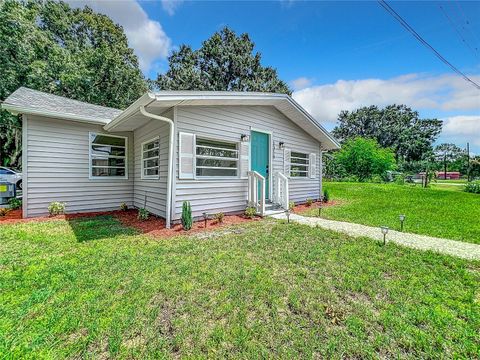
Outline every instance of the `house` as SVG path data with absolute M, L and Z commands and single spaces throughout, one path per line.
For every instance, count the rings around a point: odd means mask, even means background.
M 446 173 L 443 171 L 436 171 L 435 174 L 436 178 L 440 180 L 456 180 L 460 179 L 460 172 L 451 171 L 447 171 Z M 425 176 L 425 172 L 421 172 L 417 175 L 419 179 L 420 178 L 424 176 Z
M 448 171 L 445 173 L 444 171 L 440 171 L 438 172 L 437 173 L 437 179 L 450 180 L 456 180 L 460 179 L 460 172 L 452 171 Z
M 118 209 L 121 203 L 140 208 L 145 207 L 150 212 L 166 219 L 167 226 L 181 218 L 182 202 L 191 201 L 193 215 L 198 218 L 204 213 L 238 213 L 244 211 L 247 204 L 255 206 L 259 214 L 264 215 L 271 203 L 287 209 L 289 201 L 304 202 L 307 198 L 318 199 L 322 185 L 322 151 L 339 148 L 339 144 L 312 116 L 288 95 L 266 93 L 182 91 L 164 91 L 145 94 L 123 111 L 90 104 L 21 87 L 4 100 L 2 107 L 12 113 L 22 115 L 23 127 L 23 217 L 45 216 L 50 201 L 66 202 L 66 212 L 104 211 Z

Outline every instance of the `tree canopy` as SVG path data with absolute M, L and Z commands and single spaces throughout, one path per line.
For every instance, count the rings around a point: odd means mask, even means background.
M 66 3 L 47 0 L 24 1 L 6 0 L 0 2 L 0 100 L 3 100 L 20 86 L 26 86 L 34 89 L 100 105 L 119 108 L 126 107 L 139 97 L 147 88 L 146 82 L 139 68 L 137 57 L 129 46 L 123 28 L 104 15 L 96 13 L 88 7 L 81 9 L 73 9 Z M 19 166 L 21 123 L 18 118 L 9 114 L 5 111 L 0 111 L 0 165 Z
M 337 175 L 343 176 L 347 175 L 357 177 L 359 181 L 365 181 L 370 179 L 375 176 L 383 177 L 387 171 L 394 169 L 396 165 L 393 151 L 388 148 L 382 148 L 376 140 L 359 137 L 358 138 L 346 140 L 339 151 L 334 154 L 332 167 L 336 167 Z
M 178 51 L 174 51 L 168 59 L 169 63 L 169 70 L 164 74 L 158 75 L 157 80 L 152 83 L 153 87 L 157 87 L 161 90 L 200 90 L 223 91 L 252 91 L 286 93 L 290 95 L 291 91 L 285 82 L 280 80 L 275 69 L 271 67 L 265 67 L 261 65 L 261 53 L 253 52 L 254 44 L 246 33 L 237 36 L 235 32 L 227 27 L 213 34 L 210 38 L 203 42 L 201 48 L 194 50 L 189 45 L 181 45 Z
M 444 144 L 437 145 L 434 150 L 436 164 L 437 166 L 437 170 L 448 171 L 458 171 L 464 174 L 466 174 L 468 170 L 468 160 L 466 151 L 451 143 L 442 143 Z
M 338 124 L 332 132 L 342 142 L 359 136 L 374 139 L 384 148 L 391 148 L 394 152 L 397 161 L 402 162 L 420 161 L 431 155 L 433 149 L 432 145 L 440 133 L 442 128 L 442 121 L 437 119 L 420 119 L 418 112 L 413 110 L 405 105 L 389 105 L 382 109 L 375 106 L 363 107 L 353 111 L 342 111 L 338 118 Z

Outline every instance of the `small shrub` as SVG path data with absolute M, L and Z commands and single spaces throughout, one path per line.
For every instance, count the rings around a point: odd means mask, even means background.
M 257 212 L 255 207 L 247 207 L 245 210 L 245 216 L 249 218 L 253 218 L 255 217 Z
M 215 220 L 219 223 L 223 223 L 224 215 L 223 211 L 218 213 L 214 215 Z
M 192 219 L 192 215 L 190 202 L 186 201 L 184 201 L 182 207 L 182 214 L 181 219 L 182 225 L 184 230 L 190 230 L 192 227 L 193 220 Z
M 480 182 L 470 182 L 465 185 L 465 187 L 464 191 L 467 192 L 476 194 L 480 194 Z
M 9 199 L 8 203 L 10 207 L 10 209 L 15 210 L 21 208 L 22 204 L 22 200 L 21 200 L 17 198 L 12 198 L 10 199 Z
M 51 202 L 48 207 L 49 214 L 52 216 L 63 214 L 65 213 L 65 209 L 66 205 L 65 203 L 58 202 L 54 201 L 56 202 Z
M 382 183 L 384 182 L 382 177 L 379 175 L 374 175 L 373 177 L 372 175 L 371 182 L 374 183 Z
M 403 175 L 404 174 L 398 174 L 400 175 L 396 175 L 394 181 L 397 185 L 404 185 L 405 183 L 405 179 Z
M 295 203 L 294 201 L 290 201 L 289 204 L 289 210 L 292 211 L 293 211 L 295 207 Z
M 0 217 L 3 217 L 7 215 L 10 210 L 11 209 L 5 208 L 0 208 Z
M 329 193 L 327 189 L 324 189 L 323 194 L 323 200 L 326 204 L 327 203 L 330 201 L 330 197 Z
M 123 211 L 127 211 L 128 210 L 128 206 L 125 202 L 120 205 L 120 209 Z
M 307 198 L 306 202 L 306 206 L 309 207 L 313 204 L 313 200 L 311 198 Z
M 149 219 L 150 215 L 150 214 L 147 209 L 144 208 L 139 208 L 137 217 L 139 220 L 145 221 Z

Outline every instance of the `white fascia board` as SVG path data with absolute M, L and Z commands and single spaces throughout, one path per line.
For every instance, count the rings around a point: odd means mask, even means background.
M 55 112 L 14 105 L 5 103 L 0 106 L 4 109 L 15 115 L 21 114 L 34 115 L 54 118 L 95 124 L 105 125 L 109 120 L 105 119 L 101 119 L 84 116 Z
M 179 101 L 179 102 L 187 100 L 215 100 L 219 101 L 226 100 L 259 100 L 267 102 L 268 100 L 274 101 L 288 98 L 288 95 L 284 94 L 260 93 L 248 93 L 226 92 L 204 92 L 176 93 L 165 93 L 161 92 L 154 95 L 157 101 Z
M 332 142 L 337 149 L 340 149 L 341 146 L 339 142 L 319 123 L 299 104 L 293 98 L 289 97 L 288 98 L 288 99 L 292 105 L 306 117 L 322 132 L 323 132 L 328 139 Z
M 231 92 L 225 91 L 221 92 L 189 91 L 174 91 L 170 92 L 169 91 L 158 93 L 146 93 L 138 99 L 108 124 L 103 127 L 107 131 L 114 131 L 115 127 L 128 120 L 129 116 L 138 111 L 141 106 L 145 107 L 155 101 L 161 102 L 164 101 L 172 101 L 177 102 L 177 105 L 189 100 L 215 100 L 220 101 L 224 100 L 261 101 L 266 105 L 275 106 L 280 101 L 282 102 L 286 101 L 298 111 L 307 121 L 311 123 L 330 141 L 332 149 L 337 149 L 341 147 L 336 139 L 301 106 L 292 98 L 286 94 L 266 93 Z
M 129 116 L 138 111 L 141 106 L 146 106 L 152 102 L 156 99 L 154 94 L 148 92 L 143 95 L 110 122 L 104 126 L 104 130 L 109 131 L 114 131 L 115 127 L 121 124 L 126 120 L 127 120 Z

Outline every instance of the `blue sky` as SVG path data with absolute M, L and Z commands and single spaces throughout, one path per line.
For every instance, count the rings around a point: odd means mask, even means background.
M 247 32 L 256 45 L 256 51 L 262 52 L 262 63 L 277 68 L 280 77 L 291 85 L 295 98 L 330 129 L 334 126 L 337 113 L 342 109 L 351 110 L 363 105 L 377 104 L 381 106 L 392 103 L 404 103 L 418 110 L 423 117 L 435 117 L 444 119 L 445 125 L 440 141 L 451 141 L 463 146 L 469 140 L 474 153 L 480 153 L 480 92 L 457 75 L 416 40 L 376 2 L 313 2 L 291 1 L 263 2 L 143 1 L 137 2 L 133 0 L 104 3 L 78 0 L 70 2 L 79 6 L 86 3 L 98 11 L 105 13 L 124 26 L 131 45 L 139 56 L 142 69 L 147 77 L 153 78 L 168 67 L 166 55 L 181 44 L 189 44 L 195 49 L 214 32 L 227 25 L 239 33 Z M 480 84 L 480 2 L 452 2 L 388 2 L 392 7 L 419 33 L 448 60 L 471 78 Z

